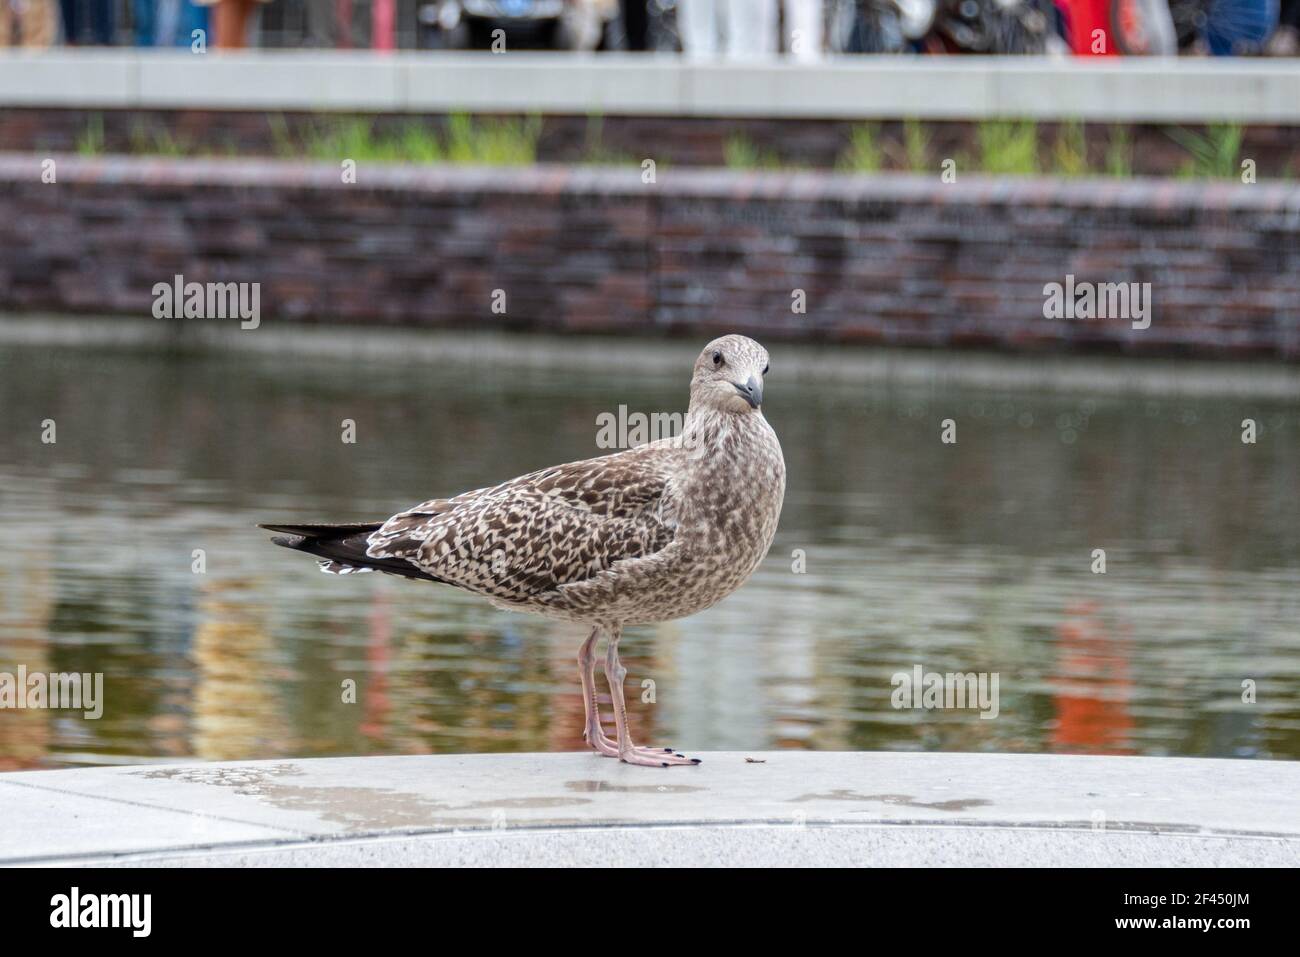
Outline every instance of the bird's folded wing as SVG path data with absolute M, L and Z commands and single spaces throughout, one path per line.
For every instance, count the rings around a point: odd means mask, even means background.
M 590 579 L 620 561 L 650 556 L 672 542 L 673 530 L 661 508 L 680 454 L 671 447 L 657 443 L 617 454 L 541 470 L 503 484 L 441 500 L 431 500 L 389 519 L 369 540 L 368 555 L 377 558 L 400 557 L 444 581 L 506 601 L 526 601 L 565 585 Z

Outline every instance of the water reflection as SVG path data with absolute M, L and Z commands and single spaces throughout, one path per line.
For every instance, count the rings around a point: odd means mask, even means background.
M 766 405 L 786 449 L 790 486 L 777 544 L 749 587 L 693 619 L 631 631 L 624 643 L 634 733 L 679 748 L 924 749 L 1300 757 L 1300 469 L 1300 412 L 1292 406 L 1245 399 L 1198 402 L 856 386 L 782 380 L 778 366 Z M 685 382 L 584 370 L 503 368 L 9 348 L 0 355 L 0 671 L 103 671 L 108 705 L 99 722 L 61 711 L 0 711 L 0 768 L 172 758 L 227 759 L 303 755 L 579 749 L 582 707 L 575 662 L 577 628 L 503 613 L 454 591 L 372 576 L 324 577 L 305 558 L 270 546 L 252 523 L 267 519 L 373 518 L 429 496 L 471 488 L 550 463 L 594 455 L 598 412 L 681 409 Z M 981 721 L 977 711 L 894 710 L 890 677 L 919 663 L 925 670 L 1000 673 L 1000 717 Z M 1240 443 L 1239 421 L 1249 415 L 1263 426 L 1258 445 Z M 938 442 L 940 419 L 958 420 L 957 445 Z M 42 445 L 39 423 L 56 419 L 58 443 Z M 339 441 L 343 418 L 357 422 L 357 445 Z M 1091 573 L 1092 549 L 1106 548 L 1107 574 Z M 1255 682 L 1256 702 L 1242 702 L 1242 682 Z M 194 549 L 203 549 L 206 572 L 193 573 Z

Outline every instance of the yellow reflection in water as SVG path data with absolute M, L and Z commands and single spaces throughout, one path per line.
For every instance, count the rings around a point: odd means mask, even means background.
M 201 578 L 200 621 L 194 636 L 193 654 L 197 677 L 194 699 L 192 748 L 195 755 L 204 760 L 247 759 L 291 752 L 294 746 L 274 678 L 274 660 L 270 634 L 257 605 L 249 601 L 250 588 L 239 581 Z

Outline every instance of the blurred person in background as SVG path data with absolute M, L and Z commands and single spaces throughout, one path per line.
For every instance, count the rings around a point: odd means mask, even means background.
M 620 0 L 620 9 L 626 40 L 626 48 L 631 51 L 646 51 L 648 47 L 648 36 L 649 18 L 647 6 L 648 0 Z
M 393 50 L 396 45 L 396 0 L 306 0 L 307 45 L 321 49 L 358 49 Z
M 1180 52 L 1191 55 L 1242 56 L 1260 54 L 1279 25 L 1279 0 L 1097 0 L 1055 0 L 1064 13 L 1074 51 L 1078 55 L 1173 55 Z
M 157 44 L 157 0 L 132 0 L 131 6 L 132 14 L 132 31 L 134 45 L 138 47 L 150 47 Z
M 1112 22 L 1121 19 L 1125 25 L 1132 23 L 1132 28 L 1124 35 L 1133 34 L 1132 46 L 1136 46 L 1142 33 L 1132 0 L 1055 0 L 1055 6 L 1060 12 L 1072 51 L 1079 56 L 1114 56 L 1120 54 L 1127 41 L 1116 33 L 1116 40 L 1111 39 L 1113 31 Z
M 777 0 L 678 0 L 678 21 L 683 51 L 690 56 L 711 57 L 723 54 L 730 58 L 746 58 L 775 53 L 777 49 Z
M 494 2 L 486 0 L 426 0 L 417 12 L 420 35 L 416 43 L 423 48 L 493 49 L 504 33 L 509 49 L 591 50 L 621 48 L 631 42 L 633 49 L 662 48 L 658 40 L 667 13 L 674 12 L 673 0 L 642 0 L 628 4 L 632 19 L 631 26 L 623 22 L 620 0 L 517 0 Z M 381 22 L 380 7 L 395 0 L 373 0 L 377 12 L 374 19 L 375 49 L 390 49 L 379 40 L 392 35 L 392 16 L 386 25 Z
M 57 38 L 58 26 L 58 16 L 54 0 L 0 0 L 0 48 L 13 47 L 41 48 L 51 46 Z
M 308 41 L 311 46 L 323 49 L 338 49 L 363 48 L 370 45 L 371 31 L 371 5 L 369 0 L 307 0 L 307 17 Z
M 215 7 L 215 13 L 212 18 L 215 35 L 212 45 L 219 49 L 240 49 L 249 45 L 249 36 L 255 12 L 259 3 L 270 2 L 270 0 L 197 0 L 203 5 Z
M 390 51 L 396 48 L 397 44 L 396 36 L 397 6 L 398 0 L 372 0 L 371 19 L 371 47 L 375 50 Z
M 1266 45 L 1266 53 L 1275 56 L 1300 56 L 1300 0 L 1282 0 L 1280 7 L 1279 25 Z
M 306 33 L 306 45 L 320 49 L 333 49 L 337 44 L 337 23 L 336 0 L 304 0 Z
M 1075 52 L 1084 55 L 1110 55 L 1173 56 L 1179 53 L 1178 32 L 1167 0 L 1112 0 L 1109 8 L 1104 12 L 1109 19 L 1101 21 L 1113 32 L 1114 41 L 1103 50 L 1096 49 L 1091 38 L 1086 35 L 1075 38 Z
M 1279 0 L 1211 0 L 1204 8 L 1204 21 L 1200 39 L 1206 51 L 1215 56 L 1250 55 L 1260 53 L 1279 22 Z
M 823 0 L 784 0 L 784 47 L 795 60 L 812 61 L 822 58 L 825 46 Z
M 112 46 L 115 29 L 115 12 L 113 0 L 60 0 L 64 31 L 64 42 L 71 46 L 82 44 Z M 88 31 L 89 38 L 84 37 Z
M 209 24 L 208 7 L 199 5 L 192 0 L 157 0 L 154 39 L 155 44 L 159 46 L 171 46 L 190 47 L 195 42 L 195 31 L 201 31 L 205 39 L 210 29 Z

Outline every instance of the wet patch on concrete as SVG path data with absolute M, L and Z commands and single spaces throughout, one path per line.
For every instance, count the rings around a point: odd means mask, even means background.
M 703 787 L 684 785 L 652 784 L 642 785 L 623 785 L 607 781 L 595 780 L 576 780 L 565 782 L 565 786 L 569 791 L 590 793 L 599 792 L 644 793 L 687 793 L 705 791 Z
M 185 783 L 193 783 L 232 788 L 237 793 L 247 795 L 259 795 L 264 793 L 267 786 L 277 777 L 303 774 L 302 770 L 292 763 L 286 763 L 269 766 L 247 767 L 200 766 L 158 768 L 145 771 L 132 772 L 133 775 L 150 779 L 177 780 Z
M 993 802 L 983 799 L 959 799 L 931 802 L 918 801 L 911 795 L 891 794 L 865 795 L 843 789 L 837 789 L 826 793 L 816 794 L 807 794 L 789 799 L 790 803 L 814 801 L 847 801 L 871 803 L 882 803 L 887 805 L 956 812 L 989 805 Z
M 189 767 L 157 769 L 136 773 L 144 777 L 231 788 L 238 794 L 260 798 L 278 809 L 305 812 L 353 831 L 374 831 L 437 827 L 486 826 L 500 823 L 501 814 L 490 817 L 448 817 L 444 815 L 478 811 L 528 810 L 579 806 L 590 803 L 590 799 L 577 797 L 534 797 L 504 798 L 458 804 L 435 800 L 425 796 L 391 789 L 347 786 L 303 786 L 285 782 L 282 778 L 300 775 L 304 772 L 293 763 L 251 768 Z
M 591 803 L 588 799 L 559 797 L 525 797 L 521 798 L 506 798 L 487 801 L 472 802 L 467 804 L 453 806 L 451 810 L 504 809 L 534 809 L 560 807 L 569 807 Z

